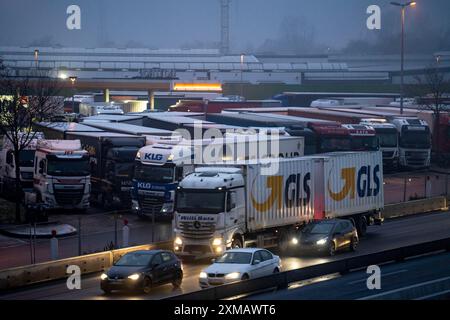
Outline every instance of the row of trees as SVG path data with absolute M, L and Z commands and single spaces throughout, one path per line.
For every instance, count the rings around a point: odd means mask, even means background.
M 20 154 L 22 150 L 25 150 L 34 138 L 36 134 L 33 130 L 33 123 L 36 121 L 44 121 L 51 118 L 61 105 L 63 99 L 58 97 L 61 91 L 61 87 L 57 79 L 50 77 L 46 72 L 38 70 L 32 70 L 26 74 L 18 77 L 16 73 L 3 65 L 2 61 L 0 61 L 0 134 L 11 144 L 14 156 L 14 165 L 16 180 L 15 186 L 16 188 L 15 196 L 16 208 L 15 212 L 16 222 L 21 222 L 20 208 L 22 191 L 20 180 Z

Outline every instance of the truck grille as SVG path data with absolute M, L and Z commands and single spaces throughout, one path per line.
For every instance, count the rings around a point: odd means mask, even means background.
M 80 186 L 80 188 L 74 189 L 67 189 L 55 188 L 54 193 L 55 198 L 56 202 L 60 205 L 79 205 L 82 200 L 84 193 L 84 186 Z
M 142 212 L 145 215 L 159 214 L 160 213 L 163 206 L 164 200 L 162 199 L 146 197 L 140 197 L 140 204 Z
M 414 152 L 408 151 L 410 152 L 405 152 L 405 154 L 406 164 L 409 166 L 426 166 L 428 157 L 428 152 Z
M 211 251 L 209 247 L 210 246 L 204 245 L 186 245 L 184 248 L 184 252 L 194 253 L 192 252 L 199 253 L 210 253 Z
M 215 223 L 213 222 L 202 222 L 196 221 L 194 222 L 191 221 L 187 222 L 180 222 L 180 229 L 183 236 L 187 238 L 204 239 L 210 238 L 213 236 L 215 229 Z

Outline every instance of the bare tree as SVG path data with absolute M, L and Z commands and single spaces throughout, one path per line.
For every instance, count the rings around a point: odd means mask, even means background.
M 16 222 L 21 222 L 20 209 L 21 196 L 22 194 L 20 168 L 20 161 L 21 151 L 25 150 L 36 136 L 36 134 L 33 130 L 33 123 L 36 121 L 43 121 L 49 119 L 56 113 L 62 102 L 62 98 L 58 97 L 60 90 L 60 86 L 57 79 L 49 77 L 48 73 L 38 70 L 30 70 L 25 74 L 17 77 L 14 72 L 5 68 L 0 73 L 0 132 L 8 141 L 12 147 L 14 158 L 15 182 Z
M 428 110 L 433 112 L 433 119 L 434 121 L 432 134 L 435 136 L 433 149 L 437 161 L 442 163 L 443 158 L 441 152 L 441 138 L 447 138 L 445 137 L 441 137 L 441 132 L 440 127 L 442 114 L 450 111 L 449 106 L 443 104 L 443 99 L 446 94 L 450 92 L 450 82 L 443 71 L 439 67 L 437 63 L 427 68 L 423 77 L 417 76 L 416 79 L 419 88 L 416 92 L 420 94 L 419 104 L 422 110 Z

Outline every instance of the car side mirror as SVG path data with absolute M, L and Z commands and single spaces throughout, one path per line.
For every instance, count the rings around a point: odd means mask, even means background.
M 161 264 L 157 263 L 153 263 L 155 264 L 152 264 L 152 268 L 155 268 L 159 266 Z
M 260 260 L 254 260 L 253 265 L 256 265 L 260 264 Z

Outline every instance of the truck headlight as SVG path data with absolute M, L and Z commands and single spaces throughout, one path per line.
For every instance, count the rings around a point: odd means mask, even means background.
M 315 243 L 318 245 L 324 245 L 326 244 L 328 239 L 326 238 L 324 238 L 319 240 Z
M 137 274 L 133 274 L 129 276 L 128 275 L 128 279 L 135 281 L 139 279 L 140 278 L 140 274 L 139 274 L 135 273 Z
M 207 273 L 202 271 L 201 273 L 200 271 L 199 278 L 202 279 L 206 279 L 207 277 Z
M 222 245 L 223 240 L 221 239 L 223 238 L 214 238 L 212 244 L 214 246 L 218 246 Z
M 139 202 L 136 200 L 132 200 L 132 208 L 137 211 L 140 209 Z
M 172 204 L 174 203 L 164 203 L 162 207 L 160 212 L 165 213 L 169 212 L 173 212 L 174 205 Z
M 108 278 L 107 274 L 103 273 L 103 275 L 102 273 L 100 277 L 101 279 L 102 280 L 106 280 Z
M 225 276 L 226 279 L 231 280 L 235 280 L 240 278 L 240 273 L 238 272 L 232 272 L 234 273 L 230 273 Z
M 176 237 L 174 241 L 175 244 L 181 246 L 183 243 L 182 239 L 180 237 Z

